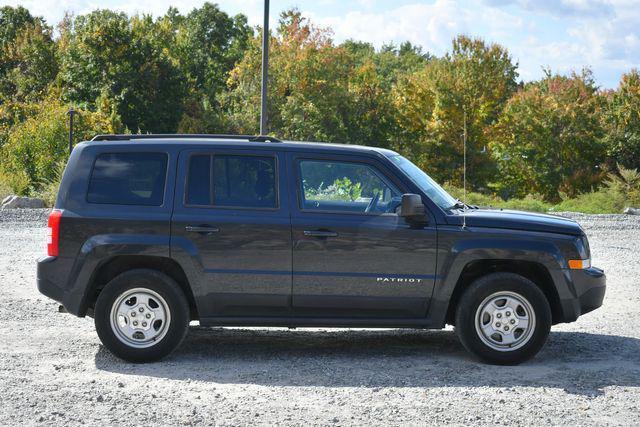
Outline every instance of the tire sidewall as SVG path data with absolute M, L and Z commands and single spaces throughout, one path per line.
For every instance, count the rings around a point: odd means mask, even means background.
M 456 329 L 463 345 L 471 352 L 483 360 L 490 363 L 507 365 L 520 363 L 534 356 L 544 345 L 548 337 L 552 321 L 550 306 L 543 292 L 533 282 L 519 275 L 510 273 L 495 273 L 476 280 L 464 294 L 458 306 L 456 317 Z M 485 344 L 480 337 L 476 328 L 476 314 L 480 304 L 493 293 L 507 291 L 517 293 L 529 301 L 535 313 L 536 321 L 535 328 L 529 341 L 520 348 L 510 351 L 500 351 L 493 349 Z
M 187 331 L 189 320 L 189 310 L 187 301 L 182 291 L 174 280 L 160 272 L 139 269 L 123 273 L 111 280 L 100 293 L 96 302 L 95 311 L 95 325 L 98 336 L 107 349 L 118 357 L 131 362 L 148 362 L 157 360 L 171 353 L 183 340 Z M 135 288 L 146 288 L 156 292 L 166 301 L 171 317 L 166 335 L 154 345 L 144 348 L 136 348 L 129 346 L 120 340 L 112 329 L 111 322 L 111 310 L 114 303 L 124 292 Z

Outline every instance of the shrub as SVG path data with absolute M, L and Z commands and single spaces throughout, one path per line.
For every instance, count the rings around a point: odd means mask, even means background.
M 0 199 L 3 199 L 7 196 L 13 194 L 22 195 L 26 195 L 29 190 L 29 180 L 25 173 L 18 172 L 10 174 L 2 171 L 0 171 Z
M 55 166 L 52 176 L 50 178 L 46 179 L 39 183 L 39 189 L 34 195 L 43 199 L 47 207 L 54 207 L 59 188 L 66 165 L 66 161 L 59 161 Z
M 488 195 L 481 193 L 477 192 L 467 191 L 465 196 L 463 189 L 458 188 L 450 185 L 448 183 L 443 186 L 447 191 L 454 197 L 461 200 L 465 199 L 466 203 L 470 205 L 476 205 L 484 207 L 494 207 L 503 202 L 501 198 L 493 195 Z
M 49 99 L 37 104 L 34 113 L 23 121 L 11 127 L 6 142 L 0 149 L 0 157 L 2 161 L 0 165 L 0 171 L 15 181 L 11 186 L 16 193 L 26 195 L 31 192 L 39 191 L 43 184 L 55 179 L 57 165 L 68 158 L 68 107 L 55 100 Z M 97 133 L 113 133 L 121 129 L 118 117 L 111 112 L 107 113 L 101 111 L 93 112 L 79 109 L 75 127 L 75 140 L 88 139 Z
M 618 165 L 618 174 L 610 173 L 604 185 L 611 190 L 623 196 L 624 198 L 625 205 L 629 206 L 640 207 L 640 172 L 636 169 L 626 169 Z
M 599 190 L 581 194 L 574 198 L 566 199 L 553 207 L 553 211 L 569 211 L 586 213 L 591 214 L 621 213 L 625 203 L 623 194 L 610 188 L 605 187 Z
M 542 196 L 538 195 L 533 195 L 529 194 L 522 199 L 512 199 L 505 201 L 501 202 L 500 207 L 508 209 L 513 209 L 536 212 L 548 212 L 552 206 L 548 203 L 543 200 Z

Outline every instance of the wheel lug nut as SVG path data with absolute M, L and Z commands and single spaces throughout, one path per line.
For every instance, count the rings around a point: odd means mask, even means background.
M 506 314 L 506 316 L 510 316 L 511 314 L 511 312 L 507 311 Z
M 148 313 L 148 315 L 147 313 L 145 317 L 148 319 L 152 316 Z
M 140 311 L 142 313 L 144 310 L 143 306 L 142 308 L 141 306 L 139 309 L 139 313 Z
M 133 323 L 134 326 L 137 326 L 138 324 L 137 320 L 136 322 L 135 320 Z
M 501 327 L 501 323 L 499 322 L 498 322 L 496 323 L 496 327 L 499 327 L 497 328 Z
M 146 322 L 142 322 L 142 326 L 145 327 L 147 326 L 147 323 Z
M 130 313 L 131 317 L 135 317 L 136 315 L 136 313 L 137 312 L 133 311 Z
M 496 316 L 497 318 L 501 318 L 502 316 L 499 312 Z
M 505 326 L 504 329 L 506 331 L 510 330 L 509 329 L 509 326 Z
M 510 322 L 511 324 L 515 324 L 516 323 L 515 320 L 512 319 Z

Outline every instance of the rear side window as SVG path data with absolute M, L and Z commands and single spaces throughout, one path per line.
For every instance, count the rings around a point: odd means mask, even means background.
M 191 205 L 248 208 L 277 208 L 276 171 L 275 158 L 263 156 L 223 155 L 194 155 L 190 157 L 187 184 L 186 204 Z
M 100 154 L 96 159 L 90 179 L 87 199 L 88 203 L 109 204 L 153 206 L 162 206 L 165 186 L 167 163 L 167 157 L 166 153 L 129 152 L 125 153 L 108 153 Z

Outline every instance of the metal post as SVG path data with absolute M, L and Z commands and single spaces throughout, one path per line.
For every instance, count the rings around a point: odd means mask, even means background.
M 269 38 L 269 0 L 265 0 L 264 5 L 264 17 L 262 41 L 262 69 L 261 92 L 261 112 L 260 131 L 260 135 L 265 135 L 268 133 L 267 126 L 267 96 L 268 74 L 268 60 Z
M 74 119 L 74 115 L 78 113 L 71 106 L 67 113 L 69 116 L 69 142 L 68 140 L 69 148 L 69 154 L 70 156 L 73 149 L 73 135 Z

